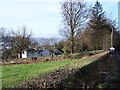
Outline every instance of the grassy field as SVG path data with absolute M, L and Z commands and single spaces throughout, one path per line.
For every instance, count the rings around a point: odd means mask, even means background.
M 60 67 L 61 66 L 63 66 L 67 64 L 75 62 L 77 60 L 73 61 L 75 60 L 66 60 L 62 61 L 58 61 L 46 62 L 41 62 L 33 64 L 25 64 L 15 65 L 11 65 L 3 66 L 2 69 L 2 87 L 13 87 L 13 86 L 18 84 L 22 81 L 29 79 L 30 79 L 35 76 L 42 75 L 50 72 Z
M 2 87 L 2 72 L 1 74 L 2 70 L 2 66 L 0 66 L 0 90 Z
M 77 62 L 79 62 L 78 67 L 82 67 L 87 65 L 94 61 L 96 59 L 91 58 L 93 59 L 89 58 L 82 58 L 84 59 L 74 60 L 70 60 L 58 61 L 46 62 L 42 62 L 34 64 L 27 64 L 15 65 L 11 65 L 3 66 L 2 69 L 2 87 L 6 87 L 4 88 L 10 87 L 14 87 L 14 86 L 19 84 L 22 81 L 30 79 L 33 77 L 49 73 L 49 72 L 53 71 L 61 66 L 63 66 L 67 64 L 72 65 L 72 63 Z

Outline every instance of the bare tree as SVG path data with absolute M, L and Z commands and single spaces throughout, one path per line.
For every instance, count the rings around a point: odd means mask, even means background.
M 3 39 L 5 31 L 5 28 L 1 27 L 0 30 L 0 58 L 2 58 L 3 50 Z
M 25 26 L 24 25 L 21 29 L 16 31 L 17 32 L 13 31 L 12 32 L 11 31 L 12 35 L 11 39 L 12 37 L 11 42 L 12 51 L 17 54 L 18 52 L 20 56 L 21 59 L 22 57 L 22 55 L 23 51 L 28 49 L 31 43 L 31 39 L 30 41 L 31 37 L 31 33 L 27 32 L 27 30 Z
M 7 48 L 8 48 L 10 44 L 10 41 L 11 37 L 10 39 L 11 34 L 5 29 L 7 28 L 1 27 L 0 30 L 0 50 L 2 60 L 4 57 L 7 58 L 6 55 L 8 56 L 7 54 L 8 52 L 6 54 Z
M 86 9 L 86 4 L 82 2 L 78 1 L 74 1 L 70 0 L 71 1 L 63 2 L 62 4 L 62 8 L 61 6 L 62 11 L 64 26 L 63 24 L 63 28 L 60 29 L 60 34 L 64 36 L 69 38 L 71 42 L 71 53 L 75 52 L 74 51 L 74 37 L 76 33 L 80 30 L 82 30 L 83 27 L 85 23 L 86 18 L 87 20 L 88 14 L 88 9 Z

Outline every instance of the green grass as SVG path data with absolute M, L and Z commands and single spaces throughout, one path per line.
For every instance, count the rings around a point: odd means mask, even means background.
M 105 50 L 98 50 L 94 51 L 84 51 L 81 53 L 91 53 L 95 54 L 95 52 L 98 53 L 100 53 L 104 51 Z
M 9 87 L 14 87 L 14 86 L 19 84 L 21 82 L 25 80 L 32 79 L 32 77 L 43 75 L 48 73 L 52 71 L 53 71 L 61 66 L 65 66 L 67 64 L 71 66 L 69 67 L 68 67 L 69 69 L 72 65 L 72 67 L 76 68 L 74 67 L 79 67 L 79 68 L 87 65 L 93 62 L 94 61 L 96 60 L 92 58 L 93 59 L 89 58 L 82 58 L 84 59 L 74 60 L 69 60 L 59 61 L 45 62 L 41 62 L 34 64 L 27 64 L 15 65 L 11 65 L 3 66 L 2 69 L 2 87 L 8 88 Z M 79 62 L 79 64 L 75 64 L 78 66 L 74 66 L 76 65 L 74 64 L 75 65 L 71 64 L 75 62 Z
M 74 62 L 76 61 L 70 60 L 66 60 L 62 61 L 58 61 L 46 62 L 41 62 L 33 64 L 25 64 L 15 65 L 11 65 L 3 66 L 2 69 L 2 87 L 14 87 L 14 85 L 17 85 L 22 81 L 30 79 L 35 76 L 42 75 L 50 72 L 60 67 L 61 66 L 63 66 L 70 63 Z
M 0 66 L 0 90 L 1 90 L 2 86 L 2 66 Z

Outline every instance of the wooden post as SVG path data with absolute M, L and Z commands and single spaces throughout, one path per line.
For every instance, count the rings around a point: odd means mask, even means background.
M 111 47 L 113 47 L 113 29 L 112 27 L 111 38 Z

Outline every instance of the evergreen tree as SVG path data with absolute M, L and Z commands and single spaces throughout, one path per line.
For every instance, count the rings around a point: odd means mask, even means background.
M 110 34 L 110 29 L 110 25 L 107 18 L 105 16 L 105 11 L 103 11 L 102 4 L 101 6 L 100 2 L 97 1 L 91 11 L 90 18 L 88 25 L 91 31 L 91 43 L 92 45 L 94 50 L 103 49 L 102 46 L 103 48 L 103 41 L 105 40 L 106 43 L 109 39 L 109 37 L 110 35 L 108 35 L 109 34 Z M 106 36 L 107 33 L 108 36 L 107 37 L 107 39 Z M 104 38 L 106 38 L 107 40 L 103 39 Z

